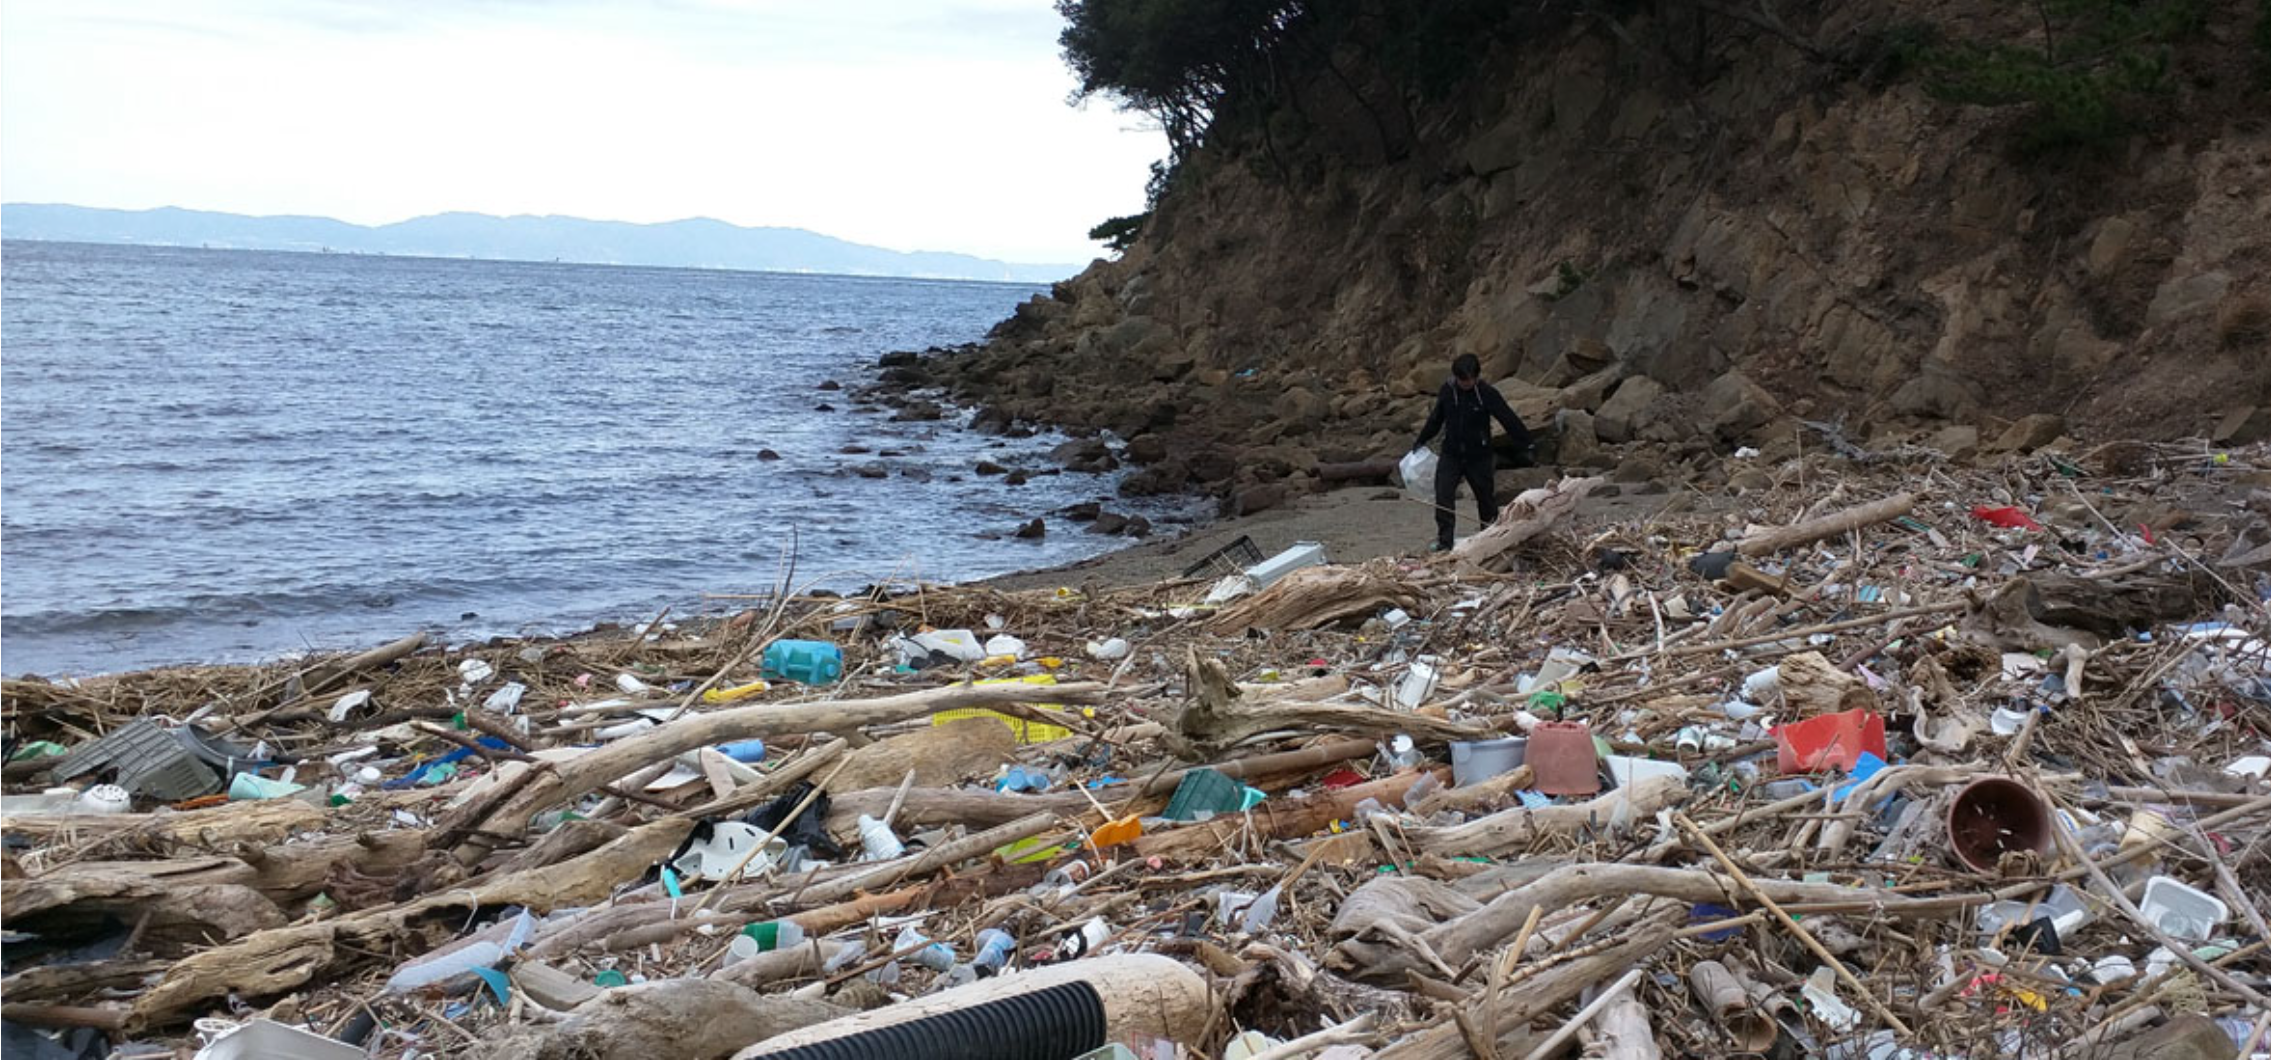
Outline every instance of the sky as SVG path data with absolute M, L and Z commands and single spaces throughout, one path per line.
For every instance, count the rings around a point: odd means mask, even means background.
M 1075 82 L 1058 55 L 1059 18 L 1047 0 L 5 0 L 0 3 L 0 196 L 11 202 L 55 202 L 124 209 L 172 206 L 250 214 L 311 214 L 376 225 L 443 211 L 550 214 L 644 223 L 706 216 L 741 225 L 797 227 L 894 250 L 957 251 L 1016 262 L 1081 263 L 1104 252 L 1084 234 L 1105 218 L 1141 211 L 1148 164 L 1167 150 L 1156 128 L 1099 100 L 1067 105 Z

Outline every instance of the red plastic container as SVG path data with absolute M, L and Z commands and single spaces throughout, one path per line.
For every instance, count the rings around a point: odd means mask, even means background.
M 1534 771 L 1536 790 L 1549 795 L 1591 795 L 1600 791 L 1599 766 L 1593 736 L 1585 725 L 1573 722 L 1547 722 L 1539 724 L 1530 732 L 1525 761 Z
M 1853 709 L 1780 726 L 1773 730 L 1778 744 L 1778 769 L 1785 774 L 1818 771 L 1833 766 L 1849 772 L 1854 769 L 1861 754 L 1866 751 L 1885 759 L 1887 753 L 1884 719 L 1868 709 Z

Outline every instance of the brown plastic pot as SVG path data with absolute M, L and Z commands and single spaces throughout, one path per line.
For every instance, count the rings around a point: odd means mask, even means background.
M 1591 732 L 1585 725 L 1572 722 L 1548 722 L 1539 724 L 1530 732 L 1525 761 L 1534 771 L 1536 790 L 1549 795 L 1589 795 L 1599 792 L 1600 786 L 1597 753 Z
M 1964 866 L 1981 873 L 1995 873 L 2003 854 L 2011 852 L 2047 853 L 2053 839 L 2050 809 L 2032 789 L 2014 780 L 1997 776 L 1974 781 L 1958 792 L 1947 812 L 1947 829 L 1951 851 Z

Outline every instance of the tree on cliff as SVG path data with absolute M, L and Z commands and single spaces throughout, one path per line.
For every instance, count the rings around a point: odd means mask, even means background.
M 1059 39 L 1065 58 L 1080 82 L 1074 100 L 1102 94 L 1124 109 L 1149 115 L 1159 122 L 1179 158 L 1198 145 L 1226 96 L 1250 80 L 1257 65 L 1265 63 L 1302 5 L 1288 0 L 1057 0 L 1057 10 L 1067 21 Z

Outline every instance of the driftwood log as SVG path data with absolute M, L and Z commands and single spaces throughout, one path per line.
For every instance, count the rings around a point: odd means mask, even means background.
M 493 849 L 498 839 L 519 838 L 534 815 L 579 797 L 639 769 L 695 749 L 751 738 L 771 738 L 782 734 L 839 733 L 955 708 L 1012 705 L 1042 697 L 1058 703 L 1091 703 L 1104 696 L 1104 684 L 1080 683 L 1041 688 L 1022 684 L 987 686 L 961 684 L 882 698 L 821 703 L 765 705 L 689 717 L 601 747 L 553 768 L 531 771 L 529 780 L 475 823 L 460 825 L 467 836 L 454 853 L 462 865 L 475 865 Z
M 1225 749 L 1253 736 L 1282 731 L 1345 732 L 1375 735 L 1406 733 L 1428 740 L 1485 738 L 1490 732 L 1481 724 L 1457 723 L 1421 715 L 1360 706 L 1294 702 L 1248 702 L 1219 660 L 1199 656 L 1194 649 L 1187 656 L 1191 698 L 1173 722 L 1168 745 L 1202 755 Z
M 691 829 L 691 821 L 674 817 L 648 823 L 598 849 L 556 866 L 520 872 L 433 893 L 405 903 L 351 913 L 329 921 L 264 930 L 209 948 L 172 966 L 160 982 L 135 1001 L 126 1021 L 129 1029 L 143 1029 L 183 1018 L 204 1002 L 232 993 L 252 998 L 288 992 L 331 968 L 343 950 L 387 952 L 411 920 L 436 911 L 515 903 L 538 912 L 599 901 L 673 852 Z
M 1746 556 L 1763 556 L 1835 536 L 1908 514 L 1914 507 L 1919 497 L 1914 492 L 1904 492 L 1885 499 L 1850 508 L 1790 526 L 1757 530 L 1746 535 L 1735 543 L 1735 550 Z
M 1565 477 L 1559 483 L 1522 492 L 1503 508 L 1493 524 L 1456 545 L 1449 554 L 1455 561 L 1491 570 L 1503 570 L 1509 562 L 1512 551 L 1552 529 L 1555 525 L 1573 514 L 1582 500 L 1606 481 L 1598 477 Z
M 1636 821 L 1645 821 L 1687 794 L 1684 785 L 1671 778 L 1651 777 L 1584 802 L 1534 809 L 1518 806 L 1449 827 L 1405 827 L 1403 832 L 1418 851 L 1446 856 L 1495 855 L 1523 847 L 1542 836 L 1574 833 L 1581 830 L 1605 831 L 1624 828 Z
M 1286 839 L 1304 837 L 1354 815 L 1355 807 L 1370 798 L 1390 807 L 1401 807 L 1404 794 L 1426 774 L 1448 777 L 1448 769 L 1416 769 L 1366 783 L 1296 798 L 1267 801 L 1244 813 L 1219 814 L 1210 820 L 1142 836 L 1132 844 L 1139 857 L 1187 858 L 1219 854 L 1249 832 L 1263 839 Z
M 1374 613 L 1392 607 L 1416 608 L 1420 598 L 1417 587 L 1384 573 L 1392 570 L 1377 561 L 1360 566 L 1319 565 L 1293 571 L 1260 591 L 1220 611 L 1207 627 L 1216 635 L 1236 635 L 1251 629 L 1271 631 L 1309 630 L 1347 618 Z

